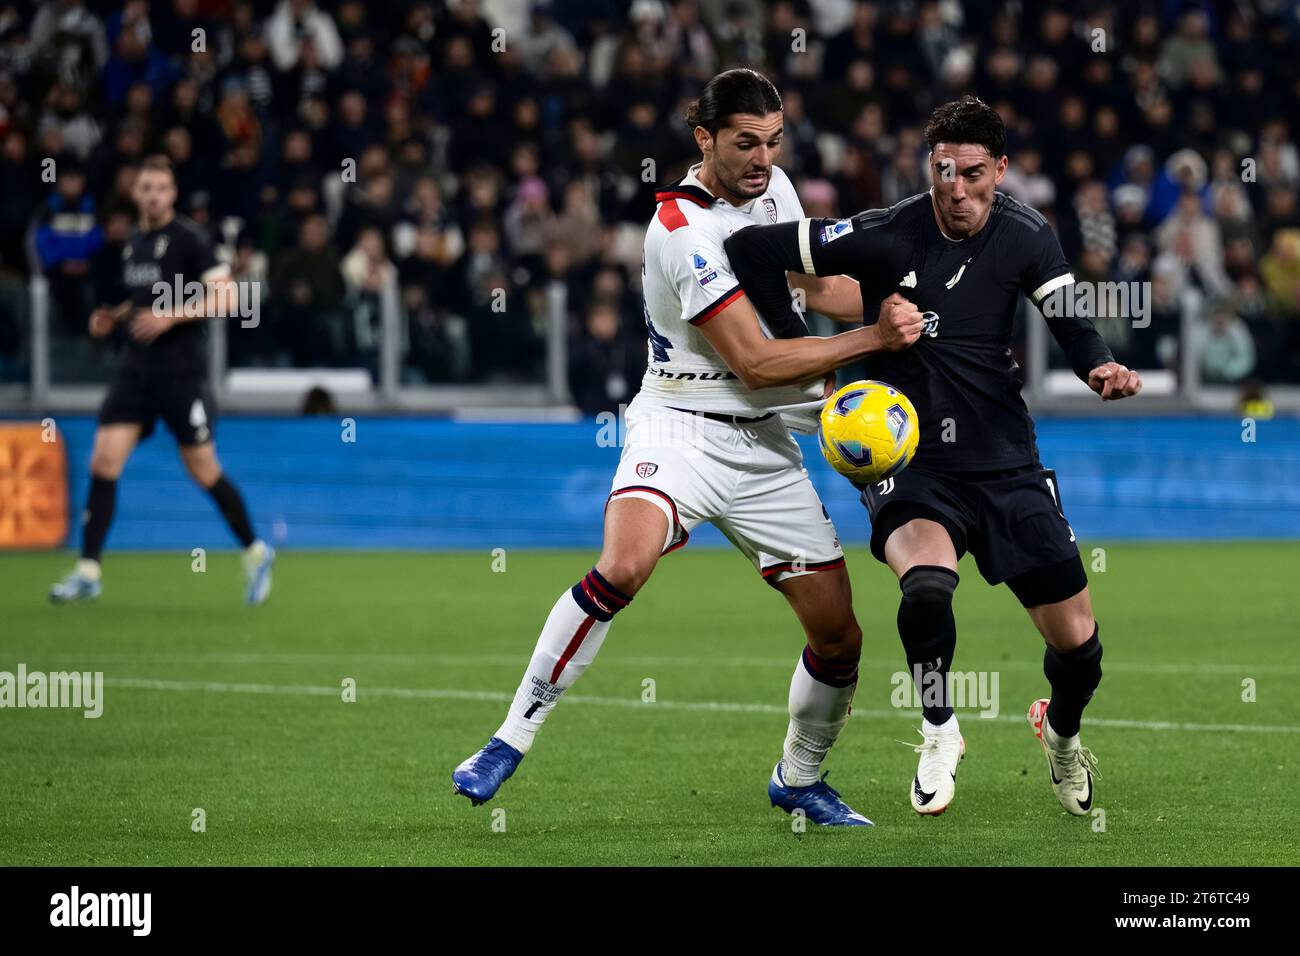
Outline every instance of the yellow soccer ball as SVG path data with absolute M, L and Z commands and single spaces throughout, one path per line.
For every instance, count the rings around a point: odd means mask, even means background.
M 819 444 L 824 457 L 837 472 L 860 484 L 875 483 L 899 472 L 912 460 L 919 443 L 919 425 L 917 413 L 908 398 L 895 388 L 879 381 L 861 380 L 841 387 L 827 401 L 821 411 L 818 432 Z

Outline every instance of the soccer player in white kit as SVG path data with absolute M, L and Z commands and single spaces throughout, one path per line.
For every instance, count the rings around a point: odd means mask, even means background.
M 640 392 L 627 409 L 626 441 L 606 506 L 604 545 L 598 563 L 554 604 L 504 722 L 486 746 L 453 771 L 454 790 L 478 805 L 491 798 L 527 753 L 542 722 L 594 658 L 616 614 L 629 605 L 663 555 L 684 545 L 699 522 L 711 521 L 789 601 L 805 632 L 807 642 L 791 680 L 788 734 L 768 787 L 772 804 L 823 825 L 870 825 L 822 780 L 821 763 L 846 722 L 857 677 L 862 635 L 852 610 L 850 584 L 836 532 L 808 477 L 787 426 L 815 422 L 816 400 L 829 394 L 828 373 L 867 354 L 907 347 L 918 338 L 924 322 L 917 308 L 896 295 L 883 303 L 878 324 L 825 338 L 810 336 L 796 314 L 759 318 L 743 293 L 722 247 L 726 237 L 742 227 L 804 218 L 790 179 L 774 164 L 782 137 L 781 97 L 769 80 L 752 70 L 738 69 L 714 76 L 686 117 L 704 157 L 682 181 L 656 194 L 657 212 L 646 231 L 643 288 L 649 339 L 649 364 Z M 836 316 L 860 316 L 863 303 L 856 283 L 848 277 L 797 277 L 808 308 Z

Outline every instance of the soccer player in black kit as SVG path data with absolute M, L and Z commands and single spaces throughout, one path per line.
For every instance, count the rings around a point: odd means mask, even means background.
M 926 125 L 933 188 L 885 210 L 870 210 L 845 220 L 814 220 L 741 229 L 724 244 L 737 277 L 761 315 L 791 310 L 785 272 L 856 278 L 866 306 L 901 294 L 923 311 L 927 329 L 910 349 L 867 357 L 869 376 L 898 388 L 911 399 L 920 418 L 920 445 L 911 465 L 894 476 L 860 489 L 872 523 L 871 550 L 899 579 L 902 596 L 896 623 L 924 708 L 919 764 L 909 796 L 914 810 L 927 816 L 942 813 L 954 796 L 956 767 L 966 749 L 948 695 L 947 678 L 957 640 L 952 605 L 959 558 L 969 550 L 987 583 L 1009 585 L 1046 641 L 1044 669 L 1052 695 L 1031 705 L 1028 718 L 1045 751 L 1054 793 L 1068 812 L 1083 816 L 1092 807 L 1094 756 L 1078 742 L 1081 714 L 1100 682 L 1102 646 L 1075 537 L 1062 511 L 1056 475 L 1039 462 L 1033 424 L 1023 400 L 1010 347 L 1013 323 L 1022 292 L 1040 309 L 1049 295 L 1066 295 L 1074 280 L 1054 233 L 1039 213 L 995 190 L 1007 171 L 1004 125 L 995 110 L 969 96 L 937 108 Z M 1142 386 L 1138 374 L 1117 363 L 1088 319 L 1048 317 L 1049 328 L 1068 356 L 1076 374 L 1106 401 L 1136 395 Z
M 151 157 L 141 164 L 133 194 L 140 216 L 139 227 L 124 249 L 123 276 L 129 299 L 117 306 L 96 308 L 89 318 L 90 335 L 105 338 L 119 322 L 127 326 L 126 346 L 100 410 L 90 465 L 91 484 L 84 514 L 81 557 L 73 571 L 50 589 L 50 599 L 57 603 L 94 598 L 101 593 L 100 556 L 114 512 L 117 480 L 136 443 L 149 436 L 161 417 L 180 445 L 180 456 L 192 478 L 208 492 L 243 548 L 247 603 L 260 605 L 269 595 L 274 551 L 255 536 L 242 496 L 221 470 L 212 440 L 215 411 L 207 379 L 203 320 L 210 315 L 231 315 L 234 289 L 227 266 L 217 263 L 208 239 L 194 222 L 175 214 L 176 182 L 169 161 L 163 157 Z M 187 309 L 185 283 L 202 283 L 204 300 Z M 156 283 L 183 290 L 182 300 L 162 305 Z

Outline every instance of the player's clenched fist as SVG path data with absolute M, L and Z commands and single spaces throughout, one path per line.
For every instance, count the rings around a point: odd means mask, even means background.
M 89 332 L 92 337 L 101 338 L 109 334 L 114 326 L 114 320 L 111 310 L 104 308 L 95 308 L 89 318 Z
M 1090 372 L 1088 382 L 1089 387 L 1101 396 L 1102 400 L 1115 400 L 1136 395 L 1141 390 L 1142 382 L 1137 372 L 1115 362 L 1110 362 L 1097 367 Z
M 924 322 L 922 314 L 916 305 L 897 293 L 893 293 L 882 302 L 876 327 L 879 331 L 882 347 L 889 351 L 901 351 L 916 342 L 923 330 Z
M 136 340 L 145 344 L 151 343 L 175 324 L 174 319 L 151 308 L 140 308 L 135 310 L 130 327 L 130 334 Z

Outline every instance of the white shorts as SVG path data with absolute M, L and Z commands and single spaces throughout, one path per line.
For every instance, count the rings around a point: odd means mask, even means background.
M 660 506 L 670 523 L 663 553 L 682 547 L 697 524 L 709 520 L 752 562 L 769 584 L 795 576 L 844 566 L 843 554 L 836 531 L 803 466 L 801 451 L 778 415 L 756 424 L 733 424 L 654 405 L 636 398 L 627 409 L 625 443 L 609 498 L 638 497 Z

